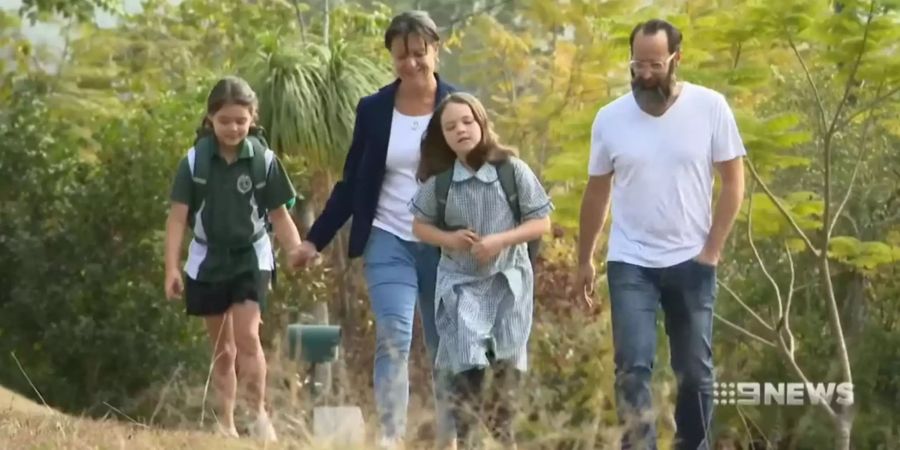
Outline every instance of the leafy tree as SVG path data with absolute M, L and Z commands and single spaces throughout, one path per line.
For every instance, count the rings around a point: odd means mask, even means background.
M 767 268 L 773 262 L 764 260 L 754 248 L 755 257 L 772 287 L 778 306 L 771 328 L 775 343 L 795 375 L 804 381 L 811 380 L 797 360 L 798 343 L 791 327 L 791 301 L 794 293 L 795 265 L 792 256 L 802 250 L 815 262 L 813 266 L 828 314 L 827 325 L 832 343 L 831 360 L 838 368 L 839 381 L 853 382 L 852 357 L 845 333 L 856 319 L 851 311 L 859 305 L 841 305 L 834 278 L 842 272 L 864 278 L 880 267 L 900 261 L 900 248 L 876 241 L 861 242 L 858 237 L 835 235 L 839 221 L 853 192 L 868 152 L 881 149 L 871 136 L 890 132 L 880 120 L 889 111 L 884 108 L 900 89 L 896 68 L 900 61 L 888 51 L 897 40 L 896 16 L 884 9 L 884 4 L 873 2 L 844 2 L 839 13 L 815 3 L 799 3 L 772 9 L 754 8 L 749 12 L 756 34 L 766 36 L 793 53 L 807 84 L 794 99 L 807 107 L 806 127 L 813 131 L 804 153 L 814 158 L 807 176 L 818 181 L 811 191 L 794 192 L 782 201 L 770 187 L 771 178 L 757 168 L 757 153 L 777 165 L 780 159 L 772 155 L 785 147 L 772 144 L 770 138 L 752 139 L 754 151 L 748 164 L 753 180 L 750 191 L 748 225 L 750 244 L 753 248 L 753 219 L 768 223 L 787 223 L 792 238 L 801 240 L 791 242 L 782 234 L 785 256 L 791 275 L 786 288 L 772 277 Z M 834 423 L 836 448 L 850 449 L 852 424 L 859 404 L 848 407 L 821 402 L 820 407 Z M 759 218 L 753 208 L 754 192 L 757 185 L 774 206 L 781 220 L 771 216 Z
M 310 20 L 302 36 L 263 32 L 258 38 L 259 49 L 254 58 L 246 61 L 245 69 L 261 100 L 260 122 L 269 132 L 274 150 L 293 167 L 303 166 L 303 188 L 309 195 L 301 204 L 298 223 L 306 230 L 310 227 L 315 215 L 324 205 L 335 181 L 342 176 L 340 172 L 349 147 L 358 100 L 390 81 L 390 69 L 380 39 L 390 17 L 386 9 L 365 12 L 360 8 L 349 5 L 327 11 L 328 27 L 322 21 Z M 329 307 L 324 309 L 325 316 L 335 316 L 350 329 L 359 329 L 357 323 L 368 320 L 356 306 L 360 273 L 351 269 L 346 253 L 346 233 L 340 233 L 330 251 L 327 265 L 339 268 L 328 275 L 319 271 L 290 286 L 284 295 L 307 307 L 318 302 L 337 310 L 337 314 L 329 314 Z M 307 290 L 305 285 L 322 286 L 326 284 L 338 286 L 337 295 L 322 294 L 322 289 Z M 288 319 L 282 314 L 278 324 L 286 325 Z
M 64 1 L 52 0 L 22 0 L 22 5 L 19 10 L 20 15 L 27 17 L 33 23 L 39 20 L 39 18 L 48 14 L 58 14 L 66 18 L 72 18 L 81 21 L 87 21 L 91 20 L 97 10 L 101 10 L 109 12 L 118 12 L 121 8 L 121 0 L 68 0 Z

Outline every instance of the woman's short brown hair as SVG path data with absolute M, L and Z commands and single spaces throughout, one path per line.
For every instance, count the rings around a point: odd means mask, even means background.
M 412 33 L 420 36 L 424 39 L 426 44 L 435 45 L 440 42 L 440 37 L 436 25 L 427 12 L 418 10 L 404 12 L 395 16 L 392 20 L 387 29 L 384 36 L 384 44 L 386 49 L 390 50 L 393 42 L 396 37 L 402 37 L 405 42 Z

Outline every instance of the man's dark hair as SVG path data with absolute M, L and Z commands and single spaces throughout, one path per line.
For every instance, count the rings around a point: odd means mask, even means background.
M 399 14 L 393 18 L 384 35 L 384 46 L 389 50 L 394 39 L 401 36 L 405 42 L 410 34 L 416 34 L 420 36 L 424 39 L 426 44 L 435 44 L 440 42 L 440 37 L 435 23 L 426 11 L 408 11 Z
M 631 33 L 629 43 L 630 46 L 629 51 L 633 53 L 634 40 L 639 32 L 645 35 L 654 35 L 662 30 L 666 33 L 668 44 L 668 52 L 671 54 L 681 50 L 682 38 L 682 33 L 673 24 L 661 19 L 653 19 L 640 23 L 634 27 Z

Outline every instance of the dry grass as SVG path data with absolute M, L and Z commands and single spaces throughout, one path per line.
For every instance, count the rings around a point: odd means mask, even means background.
M 223 438 L 207 432 L 162 429 L 152 428 L 142 424 L 124 422 L 113 420 L 93 420 L 69 416 L 37 403 L 0 386 L 0 450 L 24 450 L 28 449 L 65 450 L 133 449 L 138 450 L 186 449 L 197 450 L 286 449 L 312 448 L 299 442 L 286 441 L 273 445 L 255 441 L 251 439 L 233 439 Z
M 0 450 L 97 450 L 104 449 L 153 450 L 189 449 L 194 450 L 292 449 L 307 449 L 320 450 L 340 448 L 350 450 L 345 446 L 331 446 L 320 443 L 311 443 L 292 432 L 282 416 L 280 429 L 285 432 L 277 444 L 268 444 L 248 438 L 235 439 L 220 437 L 210 432 L 196 431 L 196 423 L 184 423 L 185 427 L 192 430 L 156 428 L 143 424 L 109 419 L 105 420 L 95 420 L 70 416 L 33 402 L 23 396 L 0 387 Z M 420 448 L 418 443 L 414 443 L 412 448 Z
M 59 414 L 48 415 L 42 414 L 37 415 L 13 412 L 1 412 L 0 417 L 0 448 L 5 449 L 91 450 L 98 449 L 193 449 L 200 450 L 207 449 L 228 450 L 265 448 L 262 443 L 221 438 L 208 433 L 179 431 L 157 430 L 110 421 L 98 421 L 75 418 Z M 268 448 L 289 448 L 269 446 Z
M 17 393 L 0 386 L 0 414 L 18 413 L 39 416 L 48 416 L 58 414 L 54 409 L 41 405 L 34 402 Z
M 209 433 L 151 429 L 141 424 L 130 424 L 109 420 L 103 421 L 75 418 L 34 402 L 18 394 L 0 386 L 0 450 L 46 449 L 51 450 L 138 449 L 207 449 L 228 450 L 265 448 L 261 443 L 224 439 Z M 268 448 L 290 448 L 269 446 Z
M 248 438 L 237 439 L 220 437 L 214 433 L 216 421 L 214 409 L 215 394 L 209 385 L 173 378 L 165 382 L 162 390 L 148 392 L 148 401 L 156 406 L 155 421 L 140 423 L 131 420 L 115 405 L 107 405 L 110 410 L 104 420 L 67 415 L 0 386 L 0 450 L 45 449 L 49 450 L 138 449 L 166 450 L 173 449 L 219 450 L 244 449 L 310 449 L 347 448 L 347 446 L 333 446 L 312 438 L 306 424 L 309 405 L 305 397 L 302 377 L 298 377 L 298 367 L 275 351 L 271 351 L 269 394 L 270 405 L 280 442 L 268 444 Z M 367 372 L 336 373 L 336 382 L 345 387 L 340 404 L 363 404 L 367 391 L 349 388 L 366 382 Z M 414 414 L 410 416 L 411 428 L 416 429 L 421 422 L 428 422 L 427 414 Z M 238 406 L 238 427 L 243 436 L 246 430 L 242 427 L 248 418 Z M 411 410 L 426 410 L 425 406 L 416 398 L 411 398 Z M 373 442 L 371 424 L 366 423 L 366 442 Z M 420 441 L 410 443 L 413 448 L 425 447 Z M 28 377 L 23 369 L 23 376 Z
M 216 421 L 214 406 L 216 402 L 214 390 L 206 383 L 185 379 L 176 371 L 169 380 L 160 380 L 161 388 L 150 390 L 136 402 L 151 406 L 153 413 L 146 423 L 132 422 L 121 410 L 132 410 L 131 405 L 106 405 L 109 409 L 106 418 L 98 420 L 64 414 L 0 387 L 0 450 L 45 449 L 49 450 L 116 449 L 186 449 L 209 450 L 252 449 L 350 449 L 346 446 L 329 446 L 310 436 L 308 425 L 310 406 L 305 384 L 306 369 L 286 359 L 277 346 L 269 354 L 268 401 L 281 442 L 267 445 L 249 438 L 233 439 L 219 437 L 213 433 Z M 371 360 L 352 370 L 347 370 L 346 361 L 333 367 L 336 395 L 326 403 L 334 405 L 360 405 L 365 416 L 365 442 L 374 443 L 376 428 L 370 388 L 371 384 Z M 433 441 L 433 415 L 430 395 L 411 391 L 407 449 L 431 448 Z M 559 439 L 595 439 L 612 430 L 567 430 L 564 422 L 551 433 L 543 432 L 523 448 L 555 448 Z M 430 373 L 424 369 L 411 371 L 411 385 L 426 385 Z M 239 403 L 237 414 L 238 428 L 243 436 L 249 417 Z M 565 415 L 545 412 L 543 419 L 563 420 Z
M 276 338 L 274 347 L 268 351 L 268 403 L 280 441 L 275 445 L 266 445 L 248 438 L 236 439 L 221 438 L 212 433 L 216 422 L 215 412 L 216 396 L 204 371 L 202 381 L 195 372 L 187 375 L 179 366 L 168 379 L 159 380 L 159 385 L 133 397 L 130 404 L 105 405 L 109 408 L 106 418 L 97 420 L 63 414 L 0 387 L 0 450 L 41 449 L 187 449 L 210 450 L 251 449 L 316 449 L 337 448 L 350 450 L 349 446 L 327 446 L 318 438 L 313 438 L 308 427 L 311 401 L 308 395 L 309 368 L 287 358 L 280 347 L 281 339 Z M 600 415 L 594 423 L 585 423 L 570 430 L 569 412 L 560 409 L 559 401 L 553 401 L 554 389 L 540 388 L 523 394 L 522 420 L 531 415 L 528 436 L 519 447 L 533 449 L 558 448 L 562 442 L 593 442 L 583 448 L 609 448 L 599 442 L 615 442 L 618 437 L 613 429 L 602 426 Z M 366 444 L 374 443 L 377 426 L 371 390 L 372 359 L 370 355 L 344 351 L 338 364 L 333 367 L 334 392 L 324 402 L 329 405 L 357 405 L 362 409 L 366 422 L 362 431 Z M 434 423 L 430 391 L 421 389 L 410 392 L 407 449 L 432 448 Z M 411 359 L 410 386 L 429 386 L 430 376 L 420 333 L 414 340 L 414 355 Z M 238 429 L 243 434 L 249 418 L 239 400 L 237 413 Z M 121 411 L 141 411 L 144 423 L 134 422 Z M 371 342 L 347 343 L 346 349 L 370 349 Z M 24 378 L 29 379 L 26 371 L 21 367 Z M 36 392 L 41 388 L 31 385 Z

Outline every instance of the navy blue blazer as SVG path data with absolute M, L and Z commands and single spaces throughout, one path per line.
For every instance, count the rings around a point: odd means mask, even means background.
M 370 234 L 386 170 L 386 159 L 396 94 L 400 79 L 361 99 L 356 107 L 356 116 L 351 145 L 344 164 L 342 179 L 335 184 L 324 209 L 309 230 L 307 238 L 320 251 L 326 247 L 345 223 L 352 215 L 348 254 L 351 259 L 362 255 Z M 458 89 L 444 82 L 435 74 L 438 81 L 435 106 L 446 96 Z

